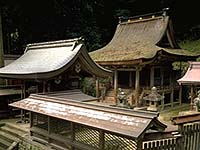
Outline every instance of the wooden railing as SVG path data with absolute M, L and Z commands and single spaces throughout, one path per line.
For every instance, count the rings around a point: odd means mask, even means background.
M 183 150 L 180 148 L 181 142 L 181 138 L 179 137 L 173 137 L 171 138 L 158 140 L 148 141 L 143 142 L 143 149 L 141 150 Z
M 18 150 L 18 147 L 19 143 L 20 142 L 14 141 L 7 150 Z

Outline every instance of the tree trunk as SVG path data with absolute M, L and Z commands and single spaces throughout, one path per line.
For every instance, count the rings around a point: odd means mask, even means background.
M 0 8 L 0 67 L 3 67 L 4 65 L 4 57 L 3 42 L 3 36 L 2 25 L 1 10 L 1 6 Z M 0 85 L 1 85 L 5 84 L 4 80 L 0 78 Z

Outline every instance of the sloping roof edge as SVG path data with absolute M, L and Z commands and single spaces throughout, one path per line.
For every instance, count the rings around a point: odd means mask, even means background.
M 128 63 L 132 64 L 136 63 L 143 61 L 148 61 L 155 58 L 160 51 L 164 51 L 169 54 L 177 57 L 181 56 L 184 57 L 183 60 L 188 60 L 197 58 L 200 54 L 197 54 L 180 48 L 174 36 L 174 31 L 172 26 L 172 22 L 166 14 L 163 13 L 158 15 L 150 14 L 152 15 L 142 17 L 134 18 L 134 20 L 128 19 L 124 22 L 120 22 L 117 26 L 116 30 L 113 37 L 109 43 L 105 46 L 99 49 L 89 53 L 93 60 L 99 64 L 103 65 L 128 64 Z M 165 48 L 157 45 L 162 39 L 165 34 L 169 42 L 171 48 Z
M 2 68 L 0 68 L 0 77 L 4 78 L 27 79 L 45 79 L 54 77 L 58 75 L 68 69 L 77 59 L 79 57 L 82 55 L 85 56 L 81 59 L 84 60 L 89 65 L 85 66 L 88 67 L 91 73 L 101 77 L 109 76 L 113 75 L 111 71 L 103 68 L 96 64 L 90 57 L 83 43 L 80 42 L 80 38 L 76 38 L 76 39 L 65 40 L 45 42 L 40 43 L 28 44 L 25 50 L 25 53 L 19 58 L 10 64 Z M 97 69 L 97 73 L 95 72 Z
M 180 84 L 193 85 L 198 84 L 199 86 L 200 82 L 200 75 L 199 77 L 200 73 L 200 62 L 189 62 L 190 64 L 186 72 L 183 77 L 177 80 L 178 83 Z
M 86 125 L 101 129 L 112 132 L 120 134 L 137 139 L 149 128 L 153 125 L 154 127 L 155 123 L 162 131 L 167 127 L 161 123 L 156 121 L 158 115 L 155 113 L 135 111 L 124 109 L 113 108 L 111 107 L 99 106 L 90 104 L 82 103 L 75 101 L 64 101 L 58 98 L 52 97 L 48 97 L 34 94 L 27 98 L 10 104 L 11 106 L 30 111 L 43 114 L 54 117 Z M 112 125 L 115 123 L 115 126 Z

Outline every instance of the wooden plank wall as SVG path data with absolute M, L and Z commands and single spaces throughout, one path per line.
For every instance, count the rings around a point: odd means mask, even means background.
M 157 140 L 147 141 L 143 142 L 143 146 L 142 150 L 200 150 L 200 123 L 193 123 L 189 124 L 185 124 L 181 130 L 180 133 L 182 133 L 182 135 L 183 136 L 170 138 Z
M 184 145 L 184 149 L 187 150 L 200 150 L 200 123 L 193 123 L 191 124 L 187 124 L 183 126 L 183 132 L 182 130 Z

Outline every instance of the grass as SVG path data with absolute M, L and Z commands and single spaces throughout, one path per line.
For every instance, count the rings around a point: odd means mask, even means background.
M 174 116 L 176 116 L 181 112 L 185 111 L 189 111 L 190 109 L 190 105 L 188 104 L 182 104 L 182 105 L 174 107 L 175 108 L 170 108 L 163 111 L 161 111 L 159 116 L 161 119 L 161 120 L 165 121 L 169 121 L 170 123 L 170 118 Z

